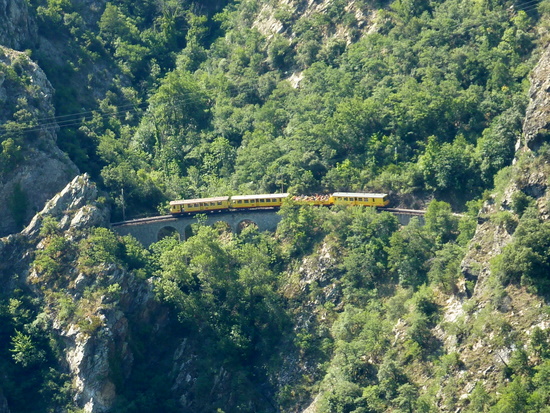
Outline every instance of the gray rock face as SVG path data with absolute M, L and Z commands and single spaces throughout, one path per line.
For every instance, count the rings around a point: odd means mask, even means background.
M 57 325 L 66 346 L 65 353 L 65 358 L 73 378 L 76 404 L 85 411 L 96 413 L 109 411 L 117 395 L 116 388 L 113 379 L 112 362 L 116 359 L 120 370 L 121 378 L 125 380 L 132 370 L 134 357 L 129 345 L 129 322 L 125 314 L 130 311 L 142 311 L 147 307 L 147 303 L 153 299 L 153 295 L 148 285 L 138 282 L 130 273 L 117 269 L 113 266 L 105 269 L 105 276 L 111 285 L 115 283 L 121 286 L 121 298 L 132 297 L 128 300 L 119 302 L 117 308 L 102 308 L 94 317 L 98 317 L 102 324 L 97 333 L 91 335 L 83 331 L 79 325 L 72 325 L 64 329 Z
M 60 229 L 65 231 L 71 228 L 79 229 L 88 228 L 95 226 L 107 226 L 109 222 L 109 216 L 107 208 L 99 208 L 95 203 L 97 196 L 97 189 L 95 184 L 90 180 L 88 174 L 83 174 L 75 177 L 63 190 L 48 201 L 41 212 L 34 216 L 31 222 L 22 232 L 23 235 L 32 236 L 38 235 L 44 217 L 49 216 L 56 218 L 60 224 Z
M 81 300 L 86 288 L 94 289 L 99 284 L 103 286 L 115 286 L 120 290 L 117 298 L 108 297 L 104 294 L 97 298 L 84 317 L 67 323 L 60 320 L 53 315 L 52 319 L 54 328 L 64 342 L 64 362 L 72 377 L 75 406 L 86 412 L 107 412 L 111 408 L 117 394 L 113 376 L 112 366 L 113 360 L 117 360 L 123 380 L 130 374 L 134 358 L 129 345 L 129 323 L 126 313 L 140 314 L 147 310 L 153 300 L 151 285 L 137 279 L 129 272 L 113 264 L 105 264 L 92 273 L 80 274 L 76 265 L 64 274 L 70 281 L 65 291 L 77 303 Z M 109 221 L 108 208 L 97 201 L 98 191 L 95 183 L 91 181 L 88 175 L 78 175 L 64 189 L 52 198 L 21 233 L 0 240 L 0 256 L 7 247 L 11 238 L 18 237 L 27 240 L 20 245 L 38 244 L 35 248 L 40 249 L 44 247 L 39 234 L 45 217 L 55 218 L 66 237 L 74 243 L 86 235 L 86 229 L 99 226 L 107 226 Z M 38 294 L 45 288 L 36 271 L 29 262 L 27 268 L 28 280 Z M 27 255 L 25 251 L 17 250 L 19 256 Z
M 549 129 L 550 127 L 550 45 L 542 55 L 536 67 L 531 74 L 530 101 L 526 111 L 526 115 L 523 127 L 523 142 L 519 141 L 516 150 L 524 145 L 530 149 L 535 150 L 539 148 L 543 142 L 548 140 L 550 133 Z
M 27 48 L 36 41 L 37 35 L 37 27 L 35 21 L 29 16 L 28 3 L 24 0 L 0 0 L 0 44 L 14 49 L 21 50 Z
M 0 205 L 0 236 L 16 232 L 21 229 L 21 223 L 28 223 L 35 213 L 43 208 L 44 204 L 59 191 L 78 173 L 78 169 L 56 145 L 55 129 L 51 128 L 36 128 L 33 136 L 16 142 L 16 146 L 21 146 L 20 157 L 12 169 L 0 173 L 0 199 L 4 200 Z M 25 110 L 37 118 L 51 117 L 54 113 L 51 101 L 54 91 L 42 70 L 23 53 L 0 47 L 0 62 L 6 66 L 15 67 L 27 77 L 27 83 L 18 83 L 12 79 L 0 78 L 0 124 L 13 120 L 13 113 L 20 102 L 24 102 Z M 5 136 L 0 136 L 0 142 L 4 141 Z M 14 200 L 19 193 L 19 201 Z

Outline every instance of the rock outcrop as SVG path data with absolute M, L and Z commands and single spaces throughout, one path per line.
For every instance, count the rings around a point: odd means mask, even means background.
M 522 141 L 518 142 L 516 149 L 519 149 L 523 145 L 532 150 L 538 149 L 544 141 L 547 141 L 550 133 L 550 45 L 542 55 L 536 67 L 531 74 L 530 101 L 526 113 L 524 124 Z
M 18 50 L 22 50 L 29 47 L 36 42 L 37 36 L 37 27 L 35 21 L 31 17 L 29 13 L 28 2 L 24 0 L 0 0 L 0 44 Z
M 79 315 L 69 319 L 60 318 L 57 310 L 47 311 L 57 336 L 64 342 L 63 359 L 58 361 L 71 377 L 74 397 L 74 406 L 88 412 L 108 412 L 117 396 L 117 382 L 122 383 L 132 372 L 134 357 L 130 344 L 131 338 L 129 314 L 147 324 L 156 324 L 149 317 L 150 313 L 163 315 L 161 310 L 157 312 L 151 286 L 148 282 L 137 278 L 129 271 L 115 264 L 103 264 L 91 273 L 82 274 L 76 261 L 68 265 L 61 274 L 57 274 L 52 287 L 51 280 L 42 278 L 33 264 L 34 252 L 45 249 L 45 239 L 40 233 L 46 218 L 53 218 L 58 224 L 59 233 L 71 243 L 76 244 L 87 237 L 93 227 L 107 226 L 109 222 L 109 212 L 107 206 L 98 201 L 98 189 L 86 174 L 74 178 L 62 191 L 52 198 L 21 233 L 0 239 L 0 283 L 4 289 L 22 288 L 21 283 L 44 302 L 45 307 L 55 308 L 56 304 L 48 295 L 63 294 L 69 300 L 85 310 Z M 9 412 L 7 401 L 0 394 L 0 412 Z M 64 282 L 67 287 L 59 288 L 58 282 Z
M 60 192 L 47 202 L 42 211 L 35 216 L 27 227 L 23 230 L 22 234 L 29 236 L 37 236 L 44 217 L 49 216 L 59 220 L 61 230 L 66 231 L 71 228 L 78 229 L 90 228 L 96 226 L 108 226 L 109 222 L 108 208 L 100 208 L 96 203 L 98 192 L 96 185 L 92 182 L 87 174 L 77 176 Z
M 440 336 L 448 353 L 457 352 L 463 364 L 454 381 L 462 383 L 459 389 L 461 400 L 468 400 L 473 389 L 470 383 L 483 382 L 486 390 L 495 390 L 502 382 L 502 371 L 506 368 L 512 353 L 517 349 L 515 343 L 525 343 L 523 349 L 527 348 L 533 328 L 539 325 L 548 326 L 549 319 L 548 314 L 540 310 L 544 305 L 544 298 L 519 283 L 503 282 L 495 272 L 495 260 L 515 238 L 515 229 L 521 219 L 521 214 L 514 209 L 514 195 L 521 194 L 532 197 L 533 205 L 537 207 L 542 220 L 548 219 L 548 182 L 550 171 L 546 155 L 537 151 L 547 139 L 550 125 L 550 48 L 546 48 L 531 76 L 530 98 L 523 127 L 523 133 L 516 147 L 516 161 L 508 175 L 511 180 L 491 196 L 482 207 L 476 232 L 461 264 L 462 279 L 459 285 L 460 292 L 445 304 L 444 320 L 456 323 L 458 334 L 446 332 Z M 497 321 L 510 327 L 510 332 L 494 331 L 492 324 Z M 463 334 L 474 325 L 485 334 Z M 514 336 L 514 340 L 505 341 L 506 334 Z M 446 330 L 440 325 L 440 331 Z M 500 342 L 494 338 L 500 336 Z
M 88 309 L 84 318 L 67 322 L 54 317 L 53 326 L 65 343 L 65 360 L 73 380 L 75 405 L 87 412 L 104 412 L 109 410 L 116 396 L 116 387 L 113 381 L 112 363 L 114 359 L 119 360 L 122 370 L 127 375 L 131 368 L 133 357 L 128 345 L 128 321 L 125 315 L 126 311 L 145 305 L 152 297 L 149 285 L 143 282 L 139 283 L 132 274 L 114 265 L 107 264 L 92 276 L 79 273 L 77 268 L 68 269 L 65 275 L 69 280 L 69 287 L 66 291 L 71 300 L 77 303 L 82 299 L 85 290 L 92 291 L 99 282 L 103 286 L 116 286 L 118 290 L 116 299 L 105 295 L 98 297 Z M 59 228 L 65 236 L 75 242 L 84 236 L 89 229 L 100 226 L 107 226 L 109 222 L 108 207 L 97 203 L 98 191 L 96 186 L 87 175 L 76 176 L 60 193 L 47 202 L 43 210 L 34 217 L 29 225 L 20 234 L 30 240 L 39 240 L 40 229 L 46 217 L 54 218 L 59 224 Z M 48 288 L 38 276 L 34 269 L 30 267 L 29 280 L 32 285 L 41 287 L 36 291 L 43 291 Z M 36 248 L 41 249 L 41 243 Z
M 0 236 L 18 232 L 23 224 L 28 223 L 35 213 L 42 209 L 47 200 L 59 191 L 78 173 L 78 169 L 56 145 L 55 123 L 50 122 L 45 126 L 36 120 L 53 116 L 54 110 L 51 101 L 54 91 L 43 71 L 23 53 L 0 47 L 0 62 L 6 73 L 0 72 L 0 142 L 11 140 L 14 153 L 7 168 L 0 168 L 0 199 L 5 200 L 0 205 Z M 18 131 L 26 121 L 31 123 L 22 131 Z

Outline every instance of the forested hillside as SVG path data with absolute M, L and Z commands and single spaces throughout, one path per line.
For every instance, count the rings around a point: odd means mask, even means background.
M 549 275 L 550 271 L 548 101 L 550 3 L 546 1 L 436 0 L 355 1 L 335 0 L 150 1 L 0 0 L 0 193 L 6 219 L 0 231 L 0 262 L 0 412 L 330 412 L 540 412 L 550 404 Z M 199 215 L 191 237 L 184 242 L 168 237 L 146 249 L 130 236 L 120 237 L 108 229 L 109 221 L 166 213 L 172 199 L 285 191 L 298 194 L 364 191 L 388 193 L 394 205 L 427 209 L 424 226 L 416 219 L 403 228 L 391 214 L 360 207 L 317 208 L 284 204 L 277 232 L 271 234 L 249 227 L 237 234 L 222 226 L 207 227 Z
M 233 4 L 166 1 L 135 4 L 130 2 L 94 3 L 91 8 L 77 1 L 49 2 L 32 1 L 30 7 L 38 26 L 38 37 L 30 53 L 55 87 L 54 103 L 59 121 L 58 144 L 82 170 L 88 172 L 108 190 L 115 203 L 115 214 L 120 214 L 123 201 L 133 215 L 150 214 L 171 199 L 233 193 L 271 192 L 282 188 L 297 192 L 348 190 L 381 190 L 421 200 L 434 196 L 452 202 L 457 209 L 492 186 L 494 173 L 511 162 L 525 110 L 528 74 L 536 58 L 537 34 L 545 32 L 544 4 L 522 6 L 509 2 L 479 3 L 467 1 L 370 3 L 339 1 L 326 2 L 298 1 L 288 3 L 248 1 Z M 38 114 L 18 126 L 45 123 Z

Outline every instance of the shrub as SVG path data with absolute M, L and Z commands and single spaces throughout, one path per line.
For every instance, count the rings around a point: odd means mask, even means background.
M 514 216 L 508 211 L 501 211 L 491 216 L 491 221 L 496 225 L 502 227 L 509 233 L 513 233 L 518 224 L 518 223 Z
M 512 194 L 512 209 L 515 213 L 521 217 L 526 209 L 530 206 L 533 206 L 535 202 L 534 198 L 527 195 L 521 191 L 517 191 Z

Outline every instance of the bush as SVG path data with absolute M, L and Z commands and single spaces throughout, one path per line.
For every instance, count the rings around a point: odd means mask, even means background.
M 446 293 L 451 293 L 455 291 L 456 287 L 456 283 L 460 274 L 460 263 L 465 253 L 464 249 L 456 244 L 449 243 L 444 245 L 442 249 L 436 252 L 435 257 L 431 264 L 430 270 L 428 274 L 429 281 L 439 287 Z
M 550 271 L 550 223 L 546 222 L 542 222 L 537 218 L 531 217 L 525 212 L 517 228 L 512 242 L 505 246 L 501 254 L 493 259 L 491 263 L 491 268 L 494 273 L 500 277 L 501 281 L 505 284 L 509 282 L 520 283 L 526 286 L 531 286 L 538 292 L 542 294 L 550 293 L 550 281 L 547 276 Z
M 518 223 L 514 216 L 508 211 L 501 211 L 491 216 L 491 221 L 496 225 L 505 229 L 509 233 L 513 233 L 516 228 Z
M 517 191 L 512 194 L 512 209 L 517 215 L 521 217 L 526 209 L 530 206 L 534 206 L 535 202 L 534 198 L 527 195 L 521 191 Z

